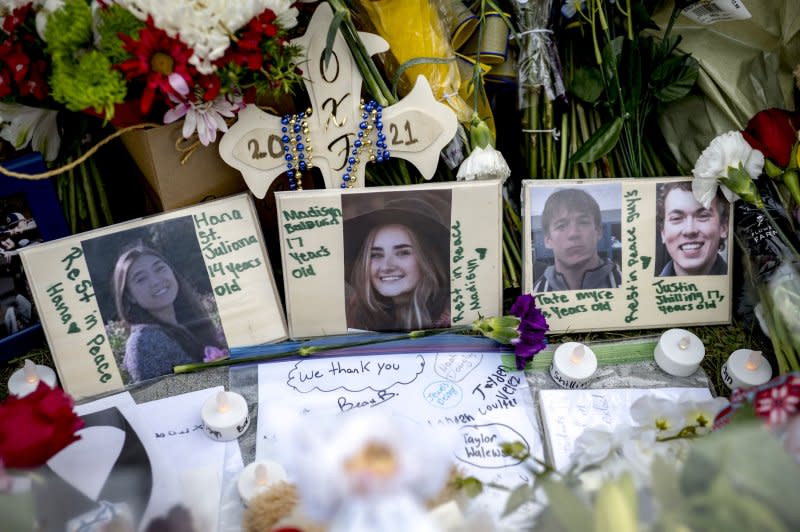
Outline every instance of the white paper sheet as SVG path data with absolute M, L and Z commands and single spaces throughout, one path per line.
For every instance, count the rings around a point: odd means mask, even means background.
M 48 461 L 49 468 L 67 484 L 62 487 L 55 481 L 47 486 L 43 494 L 59 499 L 60 505 L 52 505 L 51 509 L 70 506 L 70 500 L 82 500 L 83 496 L 94 502 L 91 508 L 79 507 L 70 509 L 75 515 L 61 515 L 53 517 L 66 519 L 66 530 L 81 529 L 90 521 L 98 527 L 101 520 L 112 512 L 118 510 L 139 520 L 133 509 L 137 507 L 136 503 L 130 504 L 127 496 L 133 496 L 135 483 L 150 492 L 145 495 L 140 523 L 140 530 L 155 517 L 163 515 L 173 506 L 181 502 L 179 486 L 176 482 L 169 463 L 159 447 L 149 427 L 129 393 L 123 393 L 76 406 L 76 412 L 82 417 L 98 414 L 108 414 L 108 419 L 119 419 L 114 409 L 118 411 L 138 438 L 145 453 L 144 461 L 149 461 L 150 472 L 146 471 L 147 464 L 140 464 L 135 460 L 129 464 L 136 472 L 121 464 L 120 460 L 131 460 L 131 456 L 141 456 L 135 449 L 141 449 L 135 441 L 135 437 L 118 426 L 87 422 L 87 427 L 78 432 L 83 438 L 64 449 Z M 54 525 L 58 529 L 64 529 L 63 522 Z M 130 494 L 125 488 L 126 484 L 130 486 Z
M 179 485 L 185 505 L 190 509 L 196 530 L 214 530 L 218 524 L 222 487 L 223 469 L 227 443 L 213 441 L 204 433 L 201 412 L 202 406 L 206 399 L 225 389 L 219 386 L 152 401 L 138 405 L 138 413 L 148 421 L 150 432 L 155 439 L 159 451 L 163 453 L 173 468 L 175 478 Z
M 522 441 L 527 444 L 532 455 L 543 459 L 541 442 L 532 415 L 532 395 L 522 372 L 504 370 L 500 354 L 462 353 L 412 354 L 359 357 L 317 357 L 297 361 L 268 363 L 259 366 L 259 408 L 256 455 L 260 459 L 269 459 L 275 450 L 279 429 L 269 417 L 269 408 L 277 405 L 298 415 L 317 419 L 334 417 L 345 412 L 379 409 L 387 415 L 410 419 L 422 425 L 458 432 L 457 443 L 453 451 L 453 461 L 466 473 L 487 482 L 496 482 L 513 488 L 530 478 L 524 466 L 507 457 L 499 456 L 500 442 Z M 495 494 L 491 505 L 499 513 L 507 497 Z
M 568 468 L 575 441 L 586 428 L 592 427 L 612 431 L 618 427 L 635 425 L 630 413 L 630 407 L 640 397 L 649 396 L 674 400 L 681 398 L 697 401 L 711 400 L 710 391 L 706 388 L 672 388 L 632 389 L 604 389 L 570 390 L 559 389 L 543 390 L 538 391 L 539 407 L 549 462 L 560 472 Z

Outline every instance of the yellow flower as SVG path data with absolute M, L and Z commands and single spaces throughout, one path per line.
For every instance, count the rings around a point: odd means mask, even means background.
M 361 0 L 361 4 L 379 35 L 389 43 L 391 53 L 399 65 L 415 59 L 421 59 L 420 63 L 406 68 L 403 73 L 403 78 L 407 83 L 404 92 L 408 92 L 414 84 L 418 76 L 422 75 L 427 79 L 437 99 L 449 105 L 456 113 L 460 122 L 467 123 L 471 119 L 472 110 L 458 94 L 461 81 L 456 63 L 452 60 L 454 55 L 437 9 L 437 3 L 420 0 Z M 425 59 L 447 60 L 447 62 L 424 62 Z

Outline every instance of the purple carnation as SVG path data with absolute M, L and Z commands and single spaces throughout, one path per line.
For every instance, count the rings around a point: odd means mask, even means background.
M 529 294 L 521 294 L 510 309 L 510 313 L 520 318 L 519 337 L 512 342 L 515 347 L 515 354 L 516 366 L 518 370 L 523 370 L 528 362 L 538 353 L 547 346 L 546 333 L 550 328 L 542 312 L 536 306 L 534 297 Z

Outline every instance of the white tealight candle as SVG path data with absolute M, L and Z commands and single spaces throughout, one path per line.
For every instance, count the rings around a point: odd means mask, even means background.
M 227 441 L 235 439 L 244 433 L 249 425 L 249 416 L 247 403 L 239 393 L 222 391 L 208 398 L 203 405 L 201 414 L 205 432 L 210 438 L 219 441 Z
M 237 482 L 237 486 L 240 497 L 244 505 L 247 506 L 250 500 L 257 495 L 265 491 L 279 482 L 286 481 L 287 477 L 286 473 L 283 467 L 276 462 L 268 460 L 260 460 L 252 463 L 245 467 L 240 474 Z
M 669 329 L 663 333 L 658 342 L 654 352 L 655 361 L 666 373 L 680 377 L 685 377 L 694 373 L 698 368 L 705 354 L 704 344 L 695 334 L 683 329 Z
M 572 389 L 584 388 L 588 385 L 597 368 L 597 358 L 593 351 L 583 344 L 575 342 L 569 342 L 561 345 L 555 351 L 550 371 L 552 379 L 562 387 Z
M 30 359 L 26 359 L 23 368 L 16 370 L 9 379 L 8 384 L 9 394 L 14 395 L 19 397 L 23 397 L 33 392 L 38 386 L 41 381 L 53 389 L 56 383 L 56 374 L 50 367 L 33 363 Z
M 772 369 L 768 361 L 763 357 L 761 352 L 747 349 L 740 349 L 733 352 L 720 371 L 724 382 L 731 389 L 758 386 L 767 382 L 772 378 Z

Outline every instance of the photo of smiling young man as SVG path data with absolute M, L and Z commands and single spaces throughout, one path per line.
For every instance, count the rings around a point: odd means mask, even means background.
M 618 288 L 621 283 L 621 270 L 612 258 L 615 249 L 613 235 L 618 242 L 618 236 L 609 234 L 606 239 L 604 227 L 619 229 L 619 203 L 621 195 L 620 185 L 616 184 L 585 188 L 602 196 L 607 204 L 605 225 L 599 202 L 585 190 L 575 187 L 557 189 L 547 197 L 541 212 L 541 231 L 534 231 L 534 242 L 540 242 L 543 249 L 535 258 L 534 264 L 548 264 L 536 279 L 533 291 L 538 292 L 607 288 Z M 552 253 L 552 263 L 548 257 Z
M 725 275 L 728 271 L 728 266 L 721 253 L 727 243 L 729 224 L 729 203 L 721 194 L 717 194 L 707 209 L 692 194 L 691 181 L 683 181 L 657 185 L 657 221 L 658 235 L 666 251 L 664 266 L 657 265 L 658 277 L 712 275 Z

